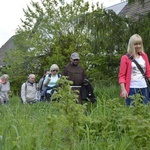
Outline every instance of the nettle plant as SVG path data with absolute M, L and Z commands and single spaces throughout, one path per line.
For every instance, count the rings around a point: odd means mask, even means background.
M 54 109 L 53 107 L 55 113 L 48 116 L 48 122 L 49 130 L 48 135 L 51 135 L 51 144 L 55 144 L 56 143 L 55 139 L 56 140 L 60 139 L 60 141 L 64 141 L 64 145 L 67 142 L 75 141 L 79 136 L 80 132 L 84 131 L 85 123 L 88 119 L 88 118 L 85 114 L 86 108 L 86 104 L 84 105 L 77 104 L 78 98 L 76 91 L 71 90 L 70 85 L 72 82 L 67 80 L 67 77 L 62 76 L 58 83 L 60 86 L 57 93 L 53 94 L 51 98 L 53 105 Z

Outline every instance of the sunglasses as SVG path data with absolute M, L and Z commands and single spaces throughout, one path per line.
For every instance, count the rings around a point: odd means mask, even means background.
M 79 61 L 79 59 L 73 59 L 73 61 Z
M 53 73 L 55 71 L 58 72 L 58 70 L 52 70 Z

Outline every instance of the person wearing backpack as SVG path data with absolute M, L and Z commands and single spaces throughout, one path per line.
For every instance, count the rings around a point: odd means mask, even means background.
M 43 83 L 46 87 L 46 89 L 47 90 L 43 91 L 43 96 L 45 92 L 46 95 L 46 99 L 49 103 L 51 95 L 55 92 L 58 90 L 56 90 L 58 86 L 57 82 L 61 76 L 59 73 L 59 68 L 57 64 L 53 64 L 52 66 L 51 64 L 50 70 L 50 74 L 46 75 L 45 79 Z
M 41 92 L 40 101 L 41 101 L 45 100 L 41 98 L 42 96 L 42 90 L 43 92 L 46 88 L 46 87 L 43 83 L 47 74 L 50 74 L 50 70 L 48 69 L 47 68 L 44 72 L 44 73 L 43 77 L 39 80 L 38 84 L 39 88 L 38 86 L 39 90 L 40 94 Z M 45 95 L 44 94 L 44 96 L 45 96 Z
M 22 102 L 23 104 L 30 103 L 31 104 L 36 102 L 36 96 L 37 92 L 35 80 L 35 75 L 34 74 L 30 74 L 28 77 L 28 80 L 24 83 L 22 84 L 21 89 L 21 96 Z

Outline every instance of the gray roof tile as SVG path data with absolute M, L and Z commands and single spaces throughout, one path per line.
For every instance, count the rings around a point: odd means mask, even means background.
M 145 0 L 143 4 L 140 4 L 142 3 L 136 0 L 136 2 L 134 3 L 128 4 L 123 8 L 119 14 L 120 16 L 132 18 L 137 19 L 141 16 L 148 14 L 150 11 L 150 0 Z

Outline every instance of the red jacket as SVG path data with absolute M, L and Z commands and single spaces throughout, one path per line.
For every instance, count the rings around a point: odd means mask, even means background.
M 131 65 L 132 61 L 127 57 L 129 56 L 123 55 L 121 58 L 119 72 L 118 76 L 119 80 L 119 84 L 124 83 L 125 85 L 125 87 L 128 93 L 129 93 L 130 86 L 131 74 L 131 68 L 132 70 Z M 146 53 L 142 52 L 140 54 L 145 61 L 146 65 L 146 71 L 145 73 L 146 77 L 150 78 L 150 66 L 148 58 Z

